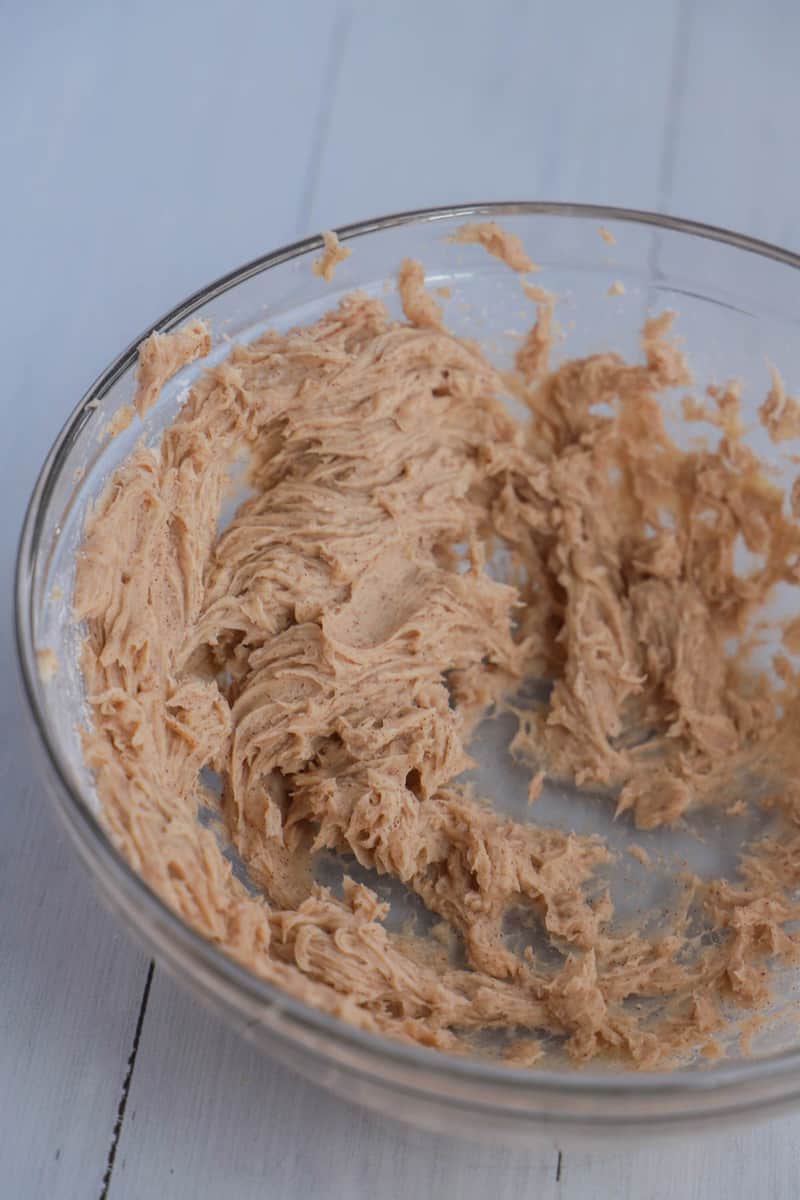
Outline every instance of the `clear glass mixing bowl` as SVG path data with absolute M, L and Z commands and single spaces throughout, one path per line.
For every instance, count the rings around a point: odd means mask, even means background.
M 665 1073 L 513 1068 L 491 1060 L 448 1056 L 358 1031 L 289 997 L 248 972 L 182 922 L 132 870 L 106 836 L 76 731 L 84 710 L 75 652 L 78 634 L 69 614 L 74 558 L 87 505 L 143 432 L 138 422 L 116 437 L 107 435 L 109 417 L 132 397 L 138 337 L 97 380 L 77 406 L 47 457 L 32 496 L 21 536 L 16 583 L 16 627 L 22 678 L 41 752 L 40 760 L 58 810 L 107 903 L 167 969 L 265 1050 L 327 1089 L 429 1127 L 530 1142 L 544 1135 L 629 1135 L 707 1126 L 746 1113 L 766 1112 L 800 1099 L 800 1033 L 794 1020 L 773 1033 L 752 1055 Z M 355 286 L 382 297 L 396 311 L 397 299 L 388 283 L 405 255 L 422 259 L 430 286 L 450 286 L 445 316 L 452 330 L 481 340 L 491 357 L 506 360 L 534 314 L 510 271 L 478 247 L 453 244 L 445 238 L 466 219 L 494 219 L 519 236 L 542 269 L 541 283 L 561 296 L 558 312 L 569 356 L 610 347 L 633 357 L 644 313 L 674 307 L 694 372 L 701 381 L 742 378 L 746 419 L 751 419 L 767 385 L 765 358 L 779 365 L 789 382 L 800 380 L 800 258 L 786 251 L 720 230 L 644 213 L 574 205 L 506 203 L 406 213 L 343 228 L 338 234 L 353 252 L 327 285 L 310 271 L 322 242 L 317 236 L 248 263 L 184 301 L 142 334 L 172 330 L 196 315 L 211 321 L 214 356 L 223 357 L 232 340 L 247 340 L 267 326 L 283 328 L 313 320 Z M 604 806 L 562 793 L 537 803 L 537 813 L 593 830 L 624 843 L 626 829 L 613 827 Z M 490 745 L 481 760 L 499 805 L 520 816 L 526 811 L 513 770 Z M 190 365 L 168 384 L 145 422 L 145 437 L 154 442 L 175 413 L 185 388 L 206 363 Z M 48 683 L 39 674 L 36 651 L 45 645 L 57 651 L 60 669 Z M 723 833 L 704 840 L 712 868 L 733 855 Z M 791 1000 L 798 977 L 786 972 L 779 981 L 782 1001 Z M 757 422 L 749 442 L 768 458 L 771 448 Z

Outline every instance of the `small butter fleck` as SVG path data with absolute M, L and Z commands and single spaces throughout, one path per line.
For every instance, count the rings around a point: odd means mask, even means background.
M 118 409 L 110 420 L 103 429 L 101 433 L 101 437 L 107 436 L 111 438 L 115 437 L 129 427 L 133 419 L 135 411 L 133 405 L 123 405 Z
M 36 651 L 38 663 L 39 675 L 43 682 L 48 682 L 54 677 L 58 670 L 58 660 L 54 651 L 48 647 L 43 647 Z

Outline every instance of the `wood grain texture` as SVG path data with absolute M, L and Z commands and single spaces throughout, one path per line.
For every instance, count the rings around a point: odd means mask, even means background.
M 99 1195 L 146 966 L 101 908 L 80 865 L 58 829 L 37 776 L 35 757 L 17 686 L 10 611 L 14 549 L 26 500 L 49 444 L 94 369 L 92 340 L 71 348 L 64 330 L 79 307 L 60 286 L 58 249 L 62 238 L 48 225 L 58 190 L 59 132 L 54 115 L 73 82 L 78 87 L 82 62 L 60 66 L 53 55 L 46 72 L 36 67 L 36 34 L 30 14 L 16 9 L 10 36 L 0 35 L 0 105 L 7 118 L 2 124 L 4 184 L 0 192 L 0 227 L 3 231 L 3 284 L 0 302 L 0 360 L 3 364 L 2 411 L 5 431 L 0 441 L 0 481 L 3 517 L 0 527 L 0 594 L 4 598 L 0 637 L 0 778 L 3 784 L 0 819 L 0 1194 L 15 1197 Z M 62 257 L 79 261 L 73 245 Z
M 26 742 L 13 692 L 3 700 L 0 716 L 6 741 L 0 762 L 4 786 L 0 820 L 0 1124 L 0 1194 L 16 1197 L 99 1195 L 146 968 L 144 960 L 120 934 L 110 916 L 101 910 L 82 870 L 57 828 L 25 755 Z M 5 681 L 14 677 L 4 629 L 0 665 Z
M 678 8 L 676 2 L 654 5 L 622 0 L 610 5 L 529 3 L 524 0 L 499 0 L 493 5 L 410 0 L 401 7 L 356 2 L 350 12 L 341 67 L 337 74 L 328 137 L 322 155 L 311 212 L 312 225 L 334 224 L 400 209 L 481 199 L 566 199 L 654 207 L 658 198 L 662 151 L 674 71 Z
M 767 0 L 757 7 L 744 0 L 682 0 L 681 65 L 676 73 L 675 102 L 665 154 L 667 166 L 661 203 L 668 211 L 748 233 L 798 251 L 800 247 L 800 157 L 797 152 L 800 111 L 797 58 L 800 41 L 800 7 L 791 0 Z
M 799 1122 L 797 1117 L 785 1117 L 769 1123 L 722 1134 L 707 1134 L 671 1143 L 642 1146 L 633 1151 L 628 1150 L 611 1153 L 567 1153 L 563 1159 L 559 1200 L 588 1200 L 595 1197 L 613 1200 L 742 1200 L 758 1196 L 766 1200 L 790 1200 L 797 1195 L 797 1182 L 800 1169 Z
M 139 1053 L 110 1194 L 112 1200 L 165 1195 L 175 1200 L 232 1195 L 238 1200 L 303 1197 L 307 1200 L 404 1200 L 408 1197 L 457 1197 L 461 1200 L 518 1200 L 523 1197 L 551 1200 L 556 1196 L 557 1151 L 531 1154 L 464 1142 L 398 1125 L 322 1092 L 263 1057 L 185 996 L 162 972 L 148 1010 L 146 1034 Z
M 0 1179 L 0 1194 L 17 1197 L 78 1195 L 78 1185 L 98 1195 L 145 971 L 144 958 L 135 953 L 97 902 L 89 883 L 55 821 L 37 776 L 36 755 L 17 686 L 10 612 L 13 555 L 24 502 L 55 428 L 48 406 L 59 379 L 54 371 L 47 390 L 30 393 L 15 376 L 16 359 L 4 356 L 6 375 L 4 418 L 16 431 L 0 440 L 0 478 L 3 482 L 3 521 L 0 525 L 0 591 L 5 605 L 0 633 L 0 778 L 3 786 L 0 807 Z

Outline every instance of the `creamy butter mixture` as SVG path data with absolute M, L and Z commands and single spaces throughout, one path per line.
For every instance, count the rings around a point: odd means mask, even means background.
M 449 334 L 419 264 L 406 260 L 397 277 L 407 321 L 391 321 L 380 301 L 353 293 L 312 326 L 263 335 L 202 374 L 156 448 L 138 448 L 115 473 L 87 519 L 73 602 L 87 632 L 82 658 L 91 721 L 83 740 L 109 831 L 136 870 L 186 920 L 256 973 L 303 999 L 363 1027 L 446 1049 L 465 1049 L 479 1030 L 507 1030 L 509 1060 L 531 1064 L 550 1035 L 580 1062 L 605 1053 L 637 1066 L 670 1065 L 710 1042 L 727 1002 L 753 1008 L 767 999 L 767 963 L 794 954 L 800 860 L 800 790 L 791 784 L 797 723 L 796 681 L 788 661 L 777 661 L 778 687 L 725 652 L 776 583 L 800 581 L 800 530 L 759 463 L 742 443 L 736 388 L 713 390 L 703 404 L 686 399 L 687 418 L 713 420 L 722 433 L 717 449 L 678 450 L 665 431 L 658 394 L 690 383 L 666 313 L 646 321 L 638 365 L 606 352 L 550 368 L 552 297 L 522 281 L 538 312 L 512 372 L 498 374 L 476 345 Z M 535 824 L 510 821 L 460 781 L 476 722 L 494 706 L 513 710 L 519 725 L 510 750 L 530 766 L 532 802 L 547 775 L 606 790 L 586 803 L 615 804 L 619 819 L 645 829 L 676 825 L 699 806 L 727 806 L 749 791 L 783 821 L 780 833 L 743 848 L 737 880 L 695 881 L 692 903 L 715 936 L 702 939 L 687 907 L 657 934 L 619 922 L 595 876 L 613 857 L 602 840 Z M 314 855 L 324 848 L 400 881 L 442 920 L 435 940 L 388 932 L 378 896 L 349 879 L 341 897 L 313 882 Z M 136 408 L 142 414 L 180 364 L 208 350 L 208 332 L 199 323 L 143 343 Z M 197 820 L 212 798 L 199 780 L 204 767 L 223 779 L 219 819 L 248 872 L 250 888 L 232 872 L 217 830 Z M 523 273 L 534 267 L 520 244 L 482 224 L 460 232 Z M 216 526 L 232 463 L 248 454 L 251 492 L 220 536 Z M 516 954 L 504 934 L 508 913 L 523 909 L 537 927 L 539 948 Z M 775 382 L 763 414 L 780 436 L 794 411 Z M 552 681 L 548 700 L 523 700 L 531 678 Z M 734 569 L 737 539 L 757 558 L 748 574 Z M 509 393 L 526 404 L 528 420 L 513 419 L 502 401 Z M 499 548 L 506 566 L 502 580 L 486 566 Z

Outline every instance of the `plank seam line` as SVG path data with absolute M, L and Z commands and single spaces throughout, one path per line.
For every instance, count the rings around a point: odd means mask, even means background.
M 346 48 L 353 20 L 353 14 L 350 4 L 346 3 L 340 8 L 334 23 L 321 91 L 319 105 L 311 137 L 311 146 L 299 210 L 296 233 L 298 237 L 306 237 L 310 231 L 308 227 L 319 183 L 323 155 L 330 130 L 331 118 Z
M 672 198 L 681 131 L 683 124 L 685 99 L 687 86 L 691 32 L 694 18 L 694 0 L 678 0 L 671 59 L 670 75 L 662 133 L 662 143 L 658 171 L 656 200 L 658 211 L 663 214 L 671 211 Z M 652 291 L 653 282 L 660 279 L 661 233 L 654 229 L 648 254 L 648 261 L 650 284 L 648 288 L 648 312 L 653 298 Z
M 680 132 L 683 122 L 688 73 L 688 60 L 694 12 L 694 0 L 679 0 L 673 46 L 671 73 L 658 182 L 658 205 L 661 212 L 667 211 L 671 201 Z
M 110 1186 L 115 1163 L 117 1149 L 119 1144 L 141 1036 L 154 972 L 154 963 L 151 959 L 142 996 L 131 1049 L 128 1059 L 110 1145 L 99 1200 L 108 1200 Z

